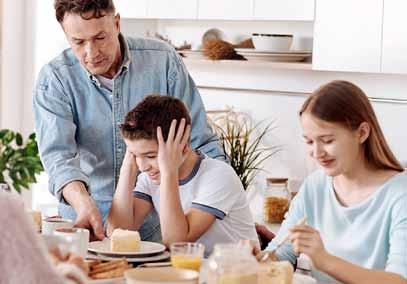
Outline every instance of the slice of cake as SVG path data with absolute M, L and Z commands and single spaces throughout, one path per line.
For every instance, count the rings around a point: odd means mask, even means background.
M 272 262 L 262 263 L 260 267 L 259 279 L 259 283 L 264 284 L 270 284 L 268 283 L 277 284 L 291 284 L 293 280 L 293 268 L 291 264 L 287 261 L 274 261 Z
M 112 234 L 110 239 L 111 245 L 111 251 L 114 252 L 133 252 L 139 250 L 140 246 L 140 236 L 138 232 L 136 231 L 125 230 L 119 229 L 115 229 Z

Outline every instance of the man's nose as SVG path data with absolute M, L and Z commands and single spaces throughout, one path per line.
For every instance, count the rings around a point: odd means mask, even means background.
M 92 61 L 98 57 L 99 53 L 99 51 L 97 47 L 94 43 L 90 42 L 89 41 L 86 45 L 86 52 L 87 58 L 91 61 Z

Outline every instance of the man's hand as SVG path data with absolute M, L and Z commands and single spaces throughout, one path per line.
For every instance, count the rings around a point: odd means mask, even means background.
M 66 200 L 75 210 L 77 214 L 77 218 L 75 222 L 76 227 L 86 228 L 90 230 L 91 240 L 103 240 L 104 234 L 102 224 L 102 219 L 98 209 L 93 199 L 89 195 L 83 183 L 79 181 L 73 181 L 65 186 L 63 190 L 63 195 Z
M 75 227 L 86 228 L 90 230 L 90 241 L 97 240 L 104 240 L 105 236 L 103 231 L 102 218 L 96 205 L 94 201 L 89 198 L 86 205 L 84 204 L 79 207 L 81 208 L 76 209 L 77 217 L 75 224 Z
M 182 118 L 176 133 L 176 129 L 177 121 L 173 120 L 169 131 L 167 141 L 164 140 L 162 133 L 161 127 L 157 127 L 157 138 L 159 147 L 158 152 L 158 164 L 161 175 L 177 175 L 179 168 L 183 162 L 183 152 L 188 142 L 191 130 L 191 126 L 189 125 L 186 126 L 186 119 Z

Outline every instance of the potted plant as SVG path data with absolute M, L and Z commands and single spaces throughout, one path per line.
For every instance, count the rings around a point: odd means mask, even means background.
M 268 122 L 262 121 L 253 125 L 249 116 L 244 113 L 236 112 L 230 108 L 225 111 L 209 111 L 210 121 L 215 131 L 220 137 L 222 146 L 229 160 L 230 164 L 239 177 L 246 191 L 249 187 L 259 170 L 263 170 L 262 166 L 264 162 L 280 150 L 278 146 L 263 146 L 264 139 L 273 129 L 273 122 Z
M 17 132 L 14 132 L 8 129 L 0 130 L 0 184 L 8 184 L 11 182 L 12 187 L 18 192 L 20 193 L 22 188 L 29 189 L 30 184 L 35 183 L 37 179 L 35 175 L 40 173 L 44 170 L 39 156 L 37 144 L 35 137 L 35 133 L 32 133 L 25 143 L 21 134 Z

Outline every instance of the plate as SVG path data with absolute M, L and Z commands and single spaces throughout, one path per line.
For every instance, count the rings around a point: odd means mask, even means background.
M 239 54 L 244 53 L 257 54 L 303 54 L 312 55 L 312 53 L 308 51 L 295 50 L 279 51 L 274 51 L 266 50 L 251 48 L 235 48 L 235 51 L 239 53 Z
M 235 50 L 249 61 L 261 61 L 284 62 L 299 62 L 304 60 L 312 55 L 312 53 L 308 52 L 293 51 L 281 52 L 274 52 L 264 51 L 253 49 L 241 49 L 239 48 Z
M 125 282 L 125 278 L 123 277 L 117 277 L 117 278 L 99 279 L 91 279 L 86 283 L 93 284 L 124 284 Z
M 317 280 L 310 276 L 297 273 L 294 273 L 293 282 L 293 284 L 317 284 Z
M 165 251 L 161 254 L 151 256 L 139 257 L 126 257 L 127 262 L 136 263 L 157 262 L 170 259 L 170 253 L 166 251 Z M 115 257 L 100 255 L 88 254 L 89 258 L 93 259 L 97 259 L 107 261 L 114 260 L 118 259 Z
M 136 257 L 151 256 L 159 254 L 165 251 L 166 247 L 159 243 L 144 241 L 140 241 L 140 248 L 138 251 L 128 252 L 112 252 L 110 248 L 110 239 L 107 238 L 102 241 L 95 241 L 89 243 L 88 251 L 98 254 L 107 256 L 120 257 Z

